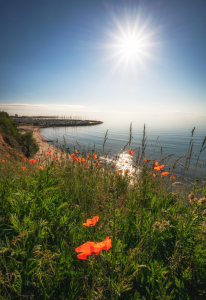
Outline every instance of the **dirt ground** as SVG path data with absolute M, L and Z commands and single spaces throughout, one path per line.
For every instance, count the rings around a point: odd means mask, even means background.
M 46 165 L 45 164 L 48 160 L 52 161 L 54 156 L 58 156 L 58 161 L 62 161 L 61 160 L 66 158 L 71 159 L 71 155 L 70 157 L 66 152 L 59 148 L 49 144 L 47 140 L 40 134 L 40 127 L 38 126 L 25 126 L 23 125 L 18 127 L 19 132 L 23 134 L 27 132 L 27 131 L 31 131 L 33 132 L 33 136 L 38 144 L 39 146 L 39 151 L 35 154 L 34 159 L 37 160 L 39 159 L 42 165 Z M 46 156 L 46 152 L 47 154 L 50 149 L 52 152 L 50 155 Z

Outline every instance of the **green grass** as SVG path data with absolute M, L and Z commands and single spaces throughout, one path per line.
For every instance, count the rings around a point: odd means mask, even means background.
M 206 215 L 206 204 L 198 202 L 199 197 L 206 197 L 206 185 L 195 182 L 184 190 L 184 184 L 177 188 L 170 176 L 160 177 L 161 172 L 156 172 L 157 176 L 153 177 L 152 164 L 141 162 L 142 171 L 139 177 L 134 177 L 134 182 L 138 181 L 137 185 L 131 184 L 131 179 L 129 175 L 122 177 L 113 167 L 113 173 L 103 164 L 98 168 L 94 159 L 90 158 L 91 163 L 76 163 L 70 160 L 65 160 L 56 165 L 55 161 L 50 162 L 43 170 L 39 170 L 36 164 L 25 163 L 26 171 L 21 170 L 22 160 L 10 160 L 5 158 L 6 162 L 0 164 L 2 176 L 0 182 L 0 299 L 138 299 L 206 299 Z M 75 249 L 88 241 L 95 242 L 103 242 L 108 235 L 112 241 L 112 248 L 108 251 L 101 251 L 98 256 L 91 254 L 86 261 L 78 259 Z M 99 220 L 94 227 L 86 227 L 82 224 L 95 216 L 99 216 Z M 188 196 L 193 191 L 197 199 L 188 200 Z

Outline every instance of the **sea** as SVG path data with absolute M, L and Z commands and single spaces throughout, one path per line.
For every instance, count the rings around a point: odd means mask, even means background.
M 98 153 L 101 160 L 105 159 L 109 161 L 116 160 L 118 165 L 122 165 L 123 170 L 129 166 L 122 163 L 124 159 L 130 162 L 130 171 L 133 165 L 139 166 L 139 159 L 141 156 L 143 148 L 142 142 L 143 138 L 143 132 L 145 132 L 145 150 L 142 158 L 152 161 L 155 160 L 165 165 L 164 171 L 168 171 L 173 173 L 177 176 L 181 176 L 185 174 L 190 178 L 197 178 L 202 179 L 206 178 L 206 149 L 202 150 L 206 145 L 202 146 L 206 133 L 206 127 L 202 125 L 196 127 L 192 135 L 192 131 L 195 126 L 188 125 L 182 126 L 155 126 L 155 124 L 143 125 L 121 122 L 121 121 L 114 123 L 108 121 L 98 125 L 69 127 L 56 127 L 40 128 L 41 135 L 48 139 L 50 144 L 58 147 L 62 147 L 73 153 L 76 148 L 79 152 Z M 187 168 L 189 160 L 188 154 L 190 150 L 192 146 L 192 154 L 190 158 L 190 162 L 189 169 Z M 128 155 L 128 150 L 132 150 L 134 153 L 132 156 Z M 172 169 L 175 163 L 175 170 Z

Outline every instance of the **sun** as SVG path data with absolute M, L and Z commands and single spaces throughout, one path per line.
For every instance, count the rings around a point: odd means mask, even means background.
M 130 37 L 126 38 L 125 39 L 122 43 L 122 50 L 125 54 L 127 56 L 135 56 L 133 55 L 137 54 L 138 50 L 138 43 L 137 39 Z

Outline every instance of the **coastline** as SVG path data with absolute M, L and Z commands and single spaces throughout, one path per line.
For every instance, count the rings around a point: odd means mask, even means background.
M 58 156 L 58 161 L 60 161 L 63 159 L 71 159 L 71 156 L 65 151 L 55 146 L 49 144 L 49 141 L 41 135 L 40 130 L 41 127 L 42 129 L 42 126 L 33 126 L 21 125 L 19 126 L 18 127 L 18 131 L 19 130 L 21 134 L 23 134 L 29 131 L 32 131 L 33 135 L 33 137 L 36 141 L 39 147 L 39 149 L 37 153 L 35 154 L 34 158 L 35 160 L 39 160 L 42 165 L 45 165 L 47 161 L 52 161 L 54 156 Z M 47 156 L 46 157 L 46 153 L 50 150 L 52 151 L 51 155 Z

